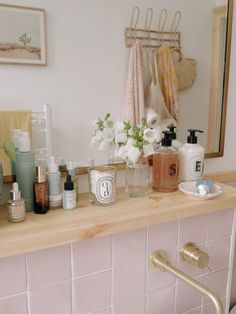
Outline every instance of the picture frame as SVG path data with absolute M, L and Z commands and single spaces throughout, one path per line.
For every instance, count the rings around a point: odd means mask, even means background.
M 46 13 L 44 9 L 28 7 L 3 4 L 0 3 L 0 63 L 13 64 L 38 65 L 47 66 L 46 49 Z

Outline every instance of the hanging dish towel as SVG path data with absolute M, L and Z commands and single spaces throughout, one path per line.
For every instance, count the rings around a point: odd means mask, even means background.
M 11 173 L 11 169 L 9 157 L 5 154 L 3 147 L 5 140 L 11 140 L 12 138 L 13 129 L 20 129 L 23 131 L 27 131 L 31 133 L 31 111 L 29 110 L 16 110 L 8 111 L 4 110 L 0 111 L 0 160 L 2 163 L 4 174 L 5 175 L 10 175 Z
M 172 118 L 170 113 L 165 103 L 165 102 L 159 82 L 158 72 L 157 65 L 157 61 L 154 54 L 154 64 L 150 63 L 149 66 L 149 71 L 151 75 L 152 81 L 151 79 L 151 84 L 149 90 L 149 95 L 147 103 L 147 107 L 149 107 L 156 111 L 160 117 L 161 120 L 166 119 L 170 119 Z M 153 68 L 153 64 L 154 66 L 154 71 Z
M 157 68 L 158 72 L 159 82 L 167 108 L 169 111 L 173 119 L 174 118 L 178 123 L 178 116 L 179 112 L 178 103 L 178 83 L 175 70 L 170 48 L 168 46 L 162 45 L 157 51 L 156 57 L 157 59 Z
M 141 124 L 142 120 L 145 116 L 144 95 L 143 69 L 142 47 L 138 40 L 130 50 L 129 64 L 128 71 L 128 75 L 126 85 L 126 89 L 122 112 L 122 117 L 124 121 L 129 121 L 133 124 Z

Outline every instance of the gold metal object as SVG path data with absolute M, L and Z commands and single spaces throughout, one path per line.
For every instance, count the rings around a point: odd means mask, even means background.
M 166 253 L 164 251 L 158 250 L 160 251 L 155 251 L 149 258 L 148 264 L 151 271 L 166 271 L 171 273 L 186 283 L 190 285 L 198 290 L 211 299 L 214 305 L 216 310 L 216 314 L 224 314 L 224 312 L 222 304 L 219 298 L 216 294 L 216 293 L 212 291 L 197 281 L 186 274 L 182 272 L 176 268 L 172 266 L 166 257 Z
M 190 242 L 187 242 L 182 248 L 179 254 L 181 260 L 185 262 L 189 263 L 196 266 L 201 269 L 208 267 L 209 259 L 209 257 L 207 253 L 199 249 L 194 243 Z

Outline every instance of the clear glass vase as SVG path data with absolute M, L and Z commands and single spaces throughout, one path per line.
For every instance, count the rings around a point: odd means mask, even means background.
M 137 161 L 135 163 L 129 162 L 127 162 L 126 167 L 126 193 L 131 197 L 143 197 L 147 196 L 148 192 L 149 176 L 149 166 L 148 159 L 141 154 Z

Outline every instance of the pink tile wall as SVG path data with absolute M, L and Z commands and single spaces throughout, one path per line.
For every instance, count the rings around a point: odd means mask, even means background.
M 189 313 L 196 314 L 213 312 L 212 306 L 207 299 L 166 272 L 152 273 L 147 266 L 147 259 L 152 252 L 158 249 L 165 250 L 171 263 L 211 288 L 216 291 L 224 302 L 226 295 L 233 214 L 233 209 L 223 211 L 177 221 L 109 236 L 80 242 L 12 257 L 0 259 L 0 313 L 7 314 L 114 314 L 178 314 Z M 197 243 L 199 247 L 207 251 L 210 256 L 210 266 L 212 271 L 198 269 L 179 260 L 178 253 L 180 246 L 189 241 Z M 233 277 L 232 302 L 236 302 L 236 267 L 235 265 Z

